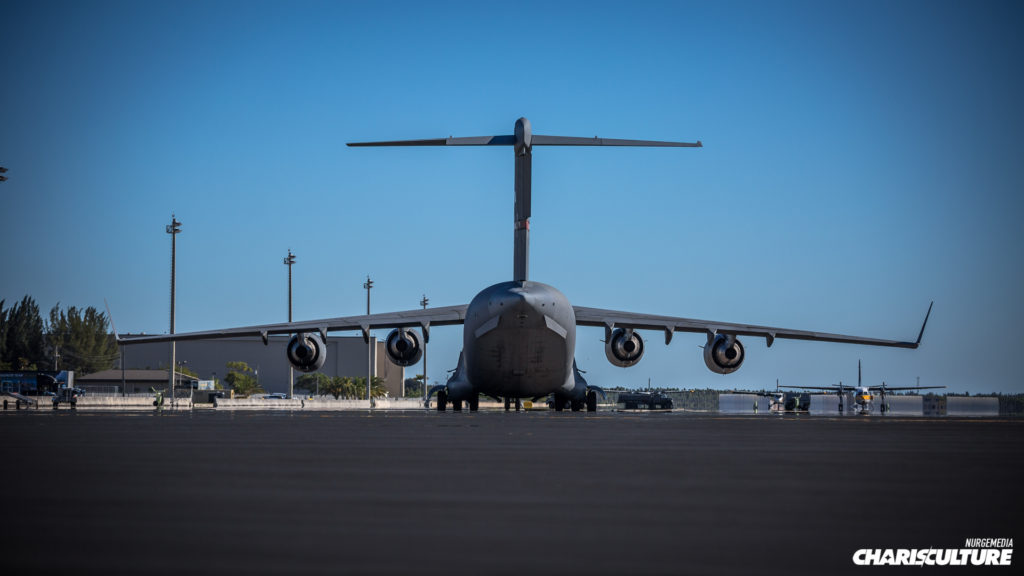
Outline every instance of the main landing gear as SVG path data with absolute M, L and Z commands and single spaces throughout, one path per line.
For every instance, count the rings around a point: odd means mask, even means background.
M 584 398 L 576 400 L 565 399 L 555 395 L 552 401 L 552 406 L 555 411 L 564 411 L 567 406 L 574 413 L 585 409 L 588 412 L 597 412 L 597 392 L 593 390 L 588 390 Z
M 448 395 L 446 390 L 439 390 L 437 393 L 437 411 L 441 412 L 445 411 L 449 402 Z M 478 411 L 479 405 L 479 395 L 474 394 L 466 402 L 468 409 L 473 412 Z M 450 401 L 453 411 L 458 412 L 462 411 L 463 404 L 461 400 Z
M 506 397 L 504 400 L 504 408 L 506 412 L 509 411 L 513 401 L 513 399 Z M 514 407 L 517 412 L 521 410 L 521 398 L 514 398 Z

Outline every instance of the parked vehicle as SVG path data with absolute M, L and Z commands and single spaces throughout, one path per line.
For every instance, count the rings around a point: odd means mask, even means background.
M 54 409 L 57 409 L 61 403 L 68 403 L 72 409 L 76 409 L 78 394 L 77 389 L 71 388 L 61 388 L 52 398 L 52 405 Z
M 673 405 L 672 399 L 662 392 L 658 391 L 652 392 L 645 392 L 623 393 L 618 396 L 618 403 L 624 404 L 625 409 L 637 409 L 641 407 L 645 407 L 652 410 L 659 409 L 672 409 Z

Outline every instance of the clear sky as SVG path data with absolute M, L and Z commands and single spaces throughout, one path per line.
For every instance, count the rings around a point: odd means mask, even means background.
M 55 304 L 101 307 L 109 299 L 119 331 L 158 333 L 168 331 L 170 236 L 163 230 L 174 212 L 184 225 L 178 240 L 178 332 L 287 320 L 287 271 L 281 259 L 293 249 L 296 321 L 365 312 L 364 277 L 374 277 L 373 311 L 415 309 L 424 293 L 433 305 L 467 304 L 478 290 L 512 277 L 513 156 L 509 148 L 350 149 L 345 141 L 508 134 L 523 115 L 539 134 L 704 141 L 704 149 L 540 148 L 534 154 L 531 278 L 554 285 L 577 305 L 898 339 L 914 339 L 930 300 L 936 305 L 919 351 L 787 341 L 746 340 L 747 361 L 735 375 L 714 375 L 702 364 L 700 335 L 678 334 L 667 348 L 660 333 L 647 333 L 647 354 L 635 368 L 614 368 L 604 358 L 601 330 L 580 328 L 576 356 L 592 384 L 731 388 L 854 382 L 862 358 L 866 383 L 946 385 L 954 390 L 1024 392 L 1020 366 L 1024 320 L 1024 85 L 1024 7 L 1014 1 L 700 2 L 136 2 L 0 1 L 0 164 L 10 169 L 0 191 L 0 297 L 11 303 L 30 293 L 45 313 Z M 432 331 L 431 380 L 442 380 L 457 361 L 462 329 L 451 327 Z

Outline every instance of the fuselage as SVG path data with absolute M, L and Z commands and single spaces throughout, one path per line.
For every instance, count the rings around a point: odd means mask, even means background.
M 865 387 L 860 387 L 855 389 L 854 401 L 859 408 L 859 413 L 864 414 L 870 413 L 872 406 L 873 394 L 869 388 Z
M 481 393 L 493 396 L 519 398 L 544 396 L 553 393 L 569 396 L 576 386 L 573 367 L 576 331 L 575 313 L 567 298 L 553 286 L 531 281 L 511 281 L 497 284 L 484 289 L 469 304 L 465 317 L 463 357 L 449 386 L 449 395 L 454 399 L 469 393 Z

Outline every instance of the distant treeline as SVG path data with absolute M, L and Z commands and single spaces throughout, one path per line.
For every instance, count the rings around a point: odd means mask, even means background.
M 21 301 L 6 309 L 4 300 L 0 300 L 0 370 L 72 370 L 80 374 L 87 374 L 113 367 L 118 357 L 116 343 L 108 331 L 109 321 L 105 314 L 92 307 L 81 309 L 73 306 L 62 309 L 59 303 L 52 308 L 46 321 L 41 316 L 38 306 L 32 297 L 26 295 Z

